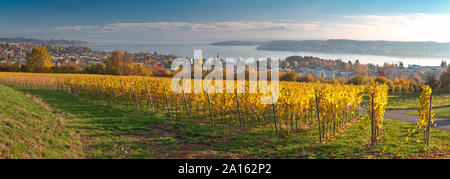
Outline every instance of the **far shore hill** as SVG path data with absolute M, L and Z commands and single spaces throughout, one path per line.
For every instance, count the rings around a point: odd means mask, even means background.
M 339 39 L 331 39 L 329 40 L 303 40 L 299 41 L 291 40 L 281 40 L 264 42 L 260 41 L 228 41 L 211 43 L 210 45 L 221 46 L 256 46 L 256 50 L 278 51 L 311 52 L 345 54 L 373 55 L 403 57 L 420 57 L 443 58 L 450 58 L 450 43 L 426 42 L 412 42 L 390 41 L 363 41 Z
M 74 40 L 54 39 L 47 40 L 32 38 L 15 37 L 13 38 L 4 38 L 0 37 L 0 42 L 15 43 L 29 43 L 33 45 L 51 45 L 70 46 L 85 46 L 92 45 L 92 43 L 84 41 Z

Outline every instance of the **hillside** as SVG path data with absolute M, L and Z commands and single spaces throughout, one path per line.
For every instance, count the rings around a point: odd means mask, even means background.
M 23 43 L 29 43 L 33 45 L 52 45 L 71 46 L 69 45 L 76 46 L 86 46 L 91 44 L 91 43 L 83 41 L 74 40 L 54 39 L 46 40 L 31 38 L 26 38 L 19 37 L 15 38 L 0 38 L 0 42 L 4 42 Z
M 283 51 L 303 51 L 310 52 L 333 53 L 361 54 L 364 55 L 382 55 L 387 56 L 410 57 L 435 57 L 439 58 L 446 57 L 450 57 L 450 43 L 424 42 L 409 42 L 387 41 L 367 41 L 345 40 L 307 40 L 303 41 L 273 41 L 264 43 L 257 47 L 258 50 Z
M 264 42 L 254 41 L 227 41 L 223 42 L 218 42 L 212 43 L 209 45 L 222 46 L 250 46 L 259 45 L 263 43 Z
M 0 85 L 0 158 L 80 158 L 81 153 L 80 140 L 78 137 L 66 128 L 64 119 L 54 114 L 53 110 L 47 107 L 37 98 L 28 97 L 10 88 Z

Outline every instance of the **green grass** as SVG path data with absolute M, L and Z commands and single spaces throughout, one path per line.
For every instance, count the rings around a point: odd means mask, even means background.
M 160 114 L 153 114 L 147 111 L 139 111 L 133 106 L 128 108 L 124 106 L 108 105 L 98 101 L 46 90 L 28 89 L 15 88 L 18 90 L 35 95 L 54 108 L 61 110 L 67 113 L 67 117 L 70 122 L 66 127 L 76 132 L 81 134 L 84 145 L 85 158 L 165 158 L 169 157 L 176 158 L 185 158 L 179 154 L 187 149 L 182 149 L 183 140 L 189 140 L 190 142 L 201 141 L 203 137 L 219 136 L 220 129 L 212 128 L 207 125 L 183 121 L 176 122 Z
M 33 94 L 42 99 L 53 107 L 66 112 L 69 122 L 67 128 L 81 134 L 84 144 L 84 150 L 87 158 L 145 158 L 149 157 L 147 150 L 147 146 L 133 143 L 130 136 L 143 134 L 147 134 L 151 135 L 151 130 L 144 126 L 150 124 L 151 114 L 143 113 L 133 110 L 121 109 L 114 106 L 108 106 L 86 99 L 83 100 L 74 96 L 69 96 L 62 93 L 56 93 L 45 90 L 39 90 L 29 89 L 24 91 Z
M 433 109 L 434 113 L 435 111 L 435 116 L 433 117 L 444 118 L 450 118 L 450 107 L 445 107 L 447 108 L 443 108 Z M 408 112 L 408 114 L 417 115 L 417 112 Z
M 385 108 L 389 110 L 402 109 L 417 109 L 419 105 L 419 95 L 407 94 L 392 94 L 394 95 L 389 95 L 389 99 L 388 104 Z M 432 100 L 433 104 L 434 107 L 449 106 L 450 106 L 450 94 L 443 94 L 439 95 L 434 95 Z
M 300 130 L 293 134 L 280 137 L 274 136 L 272 128 L 263 129 L 253 132 L 235 133 L 235 127 L 212 127 L 206 122 L 202 123 L 179 119 L 169 118 L 162 114 L 154 114 L 144 111 L 139 111 L 132 107 L 128 108 L 107 105 L 100 102 L 45 90 L 29 90 L 17 89 L 37 96 L 51 106 L 66 113 L 67 123 L 64 127 L 79 134 L 83 143 L 83 157 L 88 158 L 412 158 L 423 153 L 427 150 L 420 135 L 414 133 L 407 141 L 406 136 L 412 124 L 386 119 L 384 124 L 385 131 L 381 141 L 375 148 L 369 150 L 370 124 L 366 118 L 359 120 L 346 131 L 338 136 L 333 140 L 322 144 L 318 143 L 318 133 L 315 127 L 305 130 Z M 435 150 L 442 150 L 450 148 L 450 134 L 446 131 L 433 129 L 431 148 Z
M 40 103 L 39 100 L 28 97 L 10 88 L 0 85 L 0 158 L 79 158 L 83 156 L 80 138 L 78 134 L 73 131 L 66 128 L 66 122 L 57 111 L 47 108 Z
M 407 141 L 406 137 L 408 129 L 411 129 L 411 124 L 400 121 L 386 119 L 384 124 L 385 126 L 385 132 L 382 139 L 376 147 L 371 150 L 369 148 L 370 128 L 369 120 L 362 119 L 349 128 L 346 132 L 336 137 L 333 141 L 322 144 L 318 144 L 318 133 L 316 128 L 295 133 L 286 137 L 276 138 L 270 137 L 269 133 L 263 133 L 265 132 L 245 134 L 241 136 L 232 137 L 229 143 L 217 144 L 224 150 L 245 154 L 246 157 L 281 158 L 407 158 L 411 157 L 414 158 L 417 154 L 425 152 L 426 148 L 420 135 L 414 133 Z M 432 147 L 437 150 L 448 149 L 450 146 L 450 134 L 442 130 L 432 130 L 433 142 Z
M 450 107 L 448 108 L 446 108 L 434 109 L 435 115 L 435 117 L 444 118 L 450 118 Z

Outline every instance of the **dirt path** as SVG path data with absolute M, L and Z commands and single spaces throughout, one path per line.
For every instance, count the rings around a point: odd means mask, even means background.
M 410 112 L 415 112 L 418 110 L 413 109 L 410 109 L 406 110 L 386 110 L 385 114 L 385 118 L 403 121 L 411 123 L 417 123 L 418 119 L 418 116 L 410 114 L 406 114 Z M 450 131 L 450 119 L 442 118 L 433 118 L 434 122 L 435 121 L 437 128 L 442 129 L 449 131 Z M 360 112 L 366 112 L 368 111 L 364 108 L 361 108 Z

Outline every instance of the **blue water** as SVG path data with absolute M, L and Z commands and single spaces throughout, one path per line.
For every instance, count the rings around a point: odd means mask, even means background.
M 311 52 L 300 52 L 278 51 L 266 51 L 256 50 L 256 46 L 213 46 L 208 43 L 156 43 L 154 44 L 128 44 L 112 45 L 98 44 L 90 46 L 90 48 L 98 50 L 124 50 L 130 52 L 142 52 L 140 51 L 156 52 L 160 54 L 174 54 L 186 57 L 192 57 L 193 55 L 194 49 L 202 49 L 203 53 L 203 58 L 214 57 L 219 54 L 223 58 L 247 58 L 251 57 L 256 58 L 278 58 L 283 59 L 287 57 L 295 55 L 304 56 L 312 56 L 324 59 L 329 59 L 333 60 L 340 59 L 344 61 L 351 61 L 353 62 L 357 60 L 364 64 L 369 64 L 367 63 L 382 65 L 386 62 L 389 63 L 398 63 L 399 61 L 403 62 L 405 66 L 412 64 L 424 66 L 439 66 L 443 60 L 450 64 L 450 59 L 439 58 L 405 57 L 395 57 L 371 55 L 345 54 L 334 54 Z

